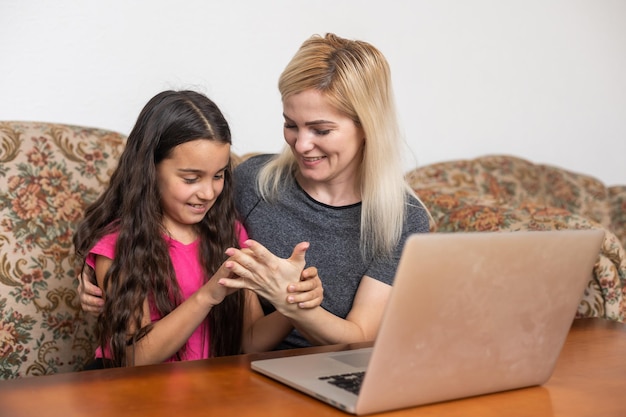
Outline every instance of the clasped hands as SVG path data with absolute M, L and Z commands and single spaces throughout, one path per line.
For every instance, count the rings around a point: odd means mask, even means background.
M 230 248 L 225 252 L 230 258 L 222 265 L 231 272 L 231 278 L 220 278 L 218 283 L 232 289 L 248 289 L 272 303 L 277 310 L 284 313 L 286 309 L 291 309 L 295 303 L 301 308 L 310 308 L 319 306 L 323 298 L 323 290 L 316 267 L 305 268 L 305 254 L 309 247 L 309 242 L 302 242 L 296 245 L 290 257 L 285 259 L 276 256 L 259 243 L 253 240 L 247 240 L 245 243 L 247 247 L 243 249 Z M 287 298 L 283 297 L 286 290 L 288 294 Z

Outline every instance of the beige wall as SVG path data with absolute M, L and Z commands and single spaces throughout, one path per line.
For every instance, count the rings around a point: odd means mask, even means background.
M 311 34 L 332 31 L 346 37 L 362 38 L 380 47 L 391 63 L 402 126 L 411 152 L 404 163 L 406 167 L 455 158 L 467 158 L 489 153 L 508 153 L 594 175 L 609 184 L 626 183 L 626 1 L 618 0 L 447 0 L 331 0 L 297 1 L 117 0 L 103 1 L 65 0 L 0 0 L 0 119 L 41 120 L 96 126 L 128 133 L 141 107 L 154 93 L 167 88 L 194 88 L 209 94 L 221 107 L 232 125 L 237 152 L 276 151 L 282 146 L 281 107 L 276 88 L 277 76 L 302 41 Z

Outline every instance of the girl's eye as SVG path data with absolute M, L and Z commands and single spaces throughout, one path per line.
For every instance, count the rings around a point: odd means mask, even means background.
M 214 178 L 216 180 L 220 180 L 224 179 L 224 173 L 220 173 L 220 174 L 215 175 Z
M 292 124 L 285 123 L 284 126 L 285 129 L 295 129 L 296 127 L 296 125 Z
M 195 183 L 198 179 L 197 177 L 192 177 L 194 178 L 183 178 L 184 183 L 187 184 L 191 184 Z

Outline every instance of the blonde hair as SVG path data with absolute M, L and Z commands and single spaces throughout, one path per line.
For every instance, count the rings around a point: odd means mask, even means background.
M 365 143 L 360 171 L 362 209 L 360 247 L 365 259 L 379 255 L 390 256 L 401 235 L 405 216 L 405 206 L 408 195 L 415 195 L 404 179 L 401 162 L 402 142 L 398 128 L 389 66 L 381 52 L 367 42 L 344 39 L 329 33 L 323 37 L 315 35 L 305 41 L 280 76 L 278 86 L 283 101 L 291 95 L 312 89 L 322 92 L 332 106 L 352 119 L 365 133 Z M 296 161 L 289 147 L 285 147 L 281 154 L 262 169 L 258 178 L 261 195 L 267 199 L 274 199 L 278 194 L 286 173 L 293 174 L 297 169 Z

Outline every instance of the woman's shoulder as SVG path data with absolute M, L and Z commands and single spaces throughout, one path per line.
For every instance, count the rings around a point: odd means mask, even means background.
M 247 156 L 239 163 L 235 169 L 235 172 L 244 172 L 257 171 L 263 166 L 278 155 L 274 154 L 252 154 L 254 155 Z
M 271 154 L 256 154 L 245 159 L 234 168 L 234 176 L 235 180 L 241 187 L 255 183 L 255 180 L 263 166 L 273 159 L 277 155 Z
M 240 215 L 245 216 L 258 202 L 260 197 L 260 193 L 258 181 L 259 171 L 276 155 L 270 154 L 259 154 L 247 158 L 243 161 L 235 168 L 233 173 L 235 196 L 235 202 Z
M 428 232 L 430 228 L 430 215 L 427 209 L 419 199 L 415 195 L 409 194 L 407 198 L 406 209 L 406 223 L 412 226 L 413 230 L 419 232 Z

